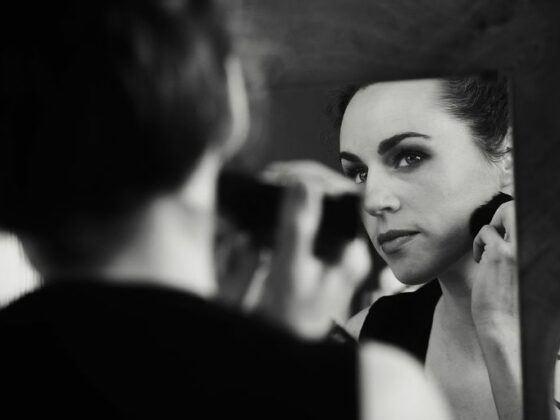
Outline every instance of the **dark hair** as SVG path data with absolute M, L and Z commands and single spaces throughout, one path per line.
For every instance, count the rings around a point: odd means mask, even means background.
M 442 83 L 442 100 L 447 110 L 456 117 L 468 123 L 476 142 L 489 159 L 496 159 L 504 155 L 508 150 L 504 150 L 503 143 L 510 126 L 507 79 L 500 75 L 479 75 L 466 77 L 453 77 L 441 79 Z M 328 111 L 337 129 L 340 129 L 345 111 L 352 98 L 363 86 L 349 85 L 338 93 L 337 100 Z
M 156 195 L 172 190 L 182 183 L 208 146 L 221 138 L 230 121 L 224 63 L 232 48 L 216 7 L 211 0 L 113 0 L 45 1 L 37 0 L 29 2 L 9 1 L 0 6 L 2 61 L 0 128 L 0 227 L 13 232 L 47 237 L 75 222 L 110 220 L 124 215 Z
M 506 77 L 501 76 L 482 75 L 471 77 L 457 77 L 444 79 L 442 86 L 442 98 L 448 111 L 456 117 L 468 123 L 476 141 L 487 157 L 491 159 L 497 159 L 503 156 L 508 150 L 504 150 L 503 143 L 510 126 L 510 120 L 508 100 L 508 89 Z
M 335 129 L 339 131 L 341 127 L 343 118 L 349 103 L 357 92 L 362 89 L 363 86 L 351 84 L 353 85 L 348 85 L 332 93 L 333 100 L 328 102 L 326 112 L 328 117 L 333 124 Z

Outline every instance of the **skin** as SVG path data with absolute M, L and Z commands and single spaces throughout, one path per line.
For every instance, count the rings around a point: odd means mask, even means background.
M 513 193 L 511 155 L 494 162 L 487 158 L 474 141 L 467 124 L 448 113 L 441 104 L 441 82 L 435 79 L 374 84 L 359 90 L 349 103 L 342 122 L 340 141 L 341 160 L 345 173 L 364 190 L 364 224 L 376 249 L 403 283 L 416 284 L 437 278 L 442 286 L 442 296 L 435 310 L 425 368 L 440 384 L 447 396 L 456 419 L 514 419 L 522 417 L 519 345 L 519 318 L 517 302 L 517 276 L 515 260 L 515 228 L 513 203 L 500 207 L 491 225 L 484 227 L 473 243 L 468 231 L 468 222 L 472 211 L 499 191 Z M 380 245 L 378 235 L 394 229 L 414 232 L 404 243 L 392 250 Z M 403 133 L 416 133 L 401 136 L 401 141 L 389 148 L 385 140 Z
M 342 157 L 342 163 L 345 173 L 361 185 L 365 192 L 364 217 L 366 229 L 376 249 L 387 262 L 399 280 L 407 284 L 418 284 L 432 279 L 451 266 L 473 246 L 468 230 L 469 216 L 476 207 L 488 200 L 500 189 L 499 169 L 487 160 L 473 141 L 468 127 L 461 121 L 454 118 L 443 109 L 438 101 L 439 85 L 436 80 L 376 84 L 358 92 L 349 104 L 342 123 L 340 144 L 341 152 L 356 155 L 357 163 Z M 394 229 L 418 231 L 418 235 L 399 252 L 388 254 L 381 248 L 377 239 L 378 234 Z M 422 134 L 430 138 L 408 137 L 387 153 L 379 156 L 378 147 L 382 141 L 395 135 L 408 132 Z

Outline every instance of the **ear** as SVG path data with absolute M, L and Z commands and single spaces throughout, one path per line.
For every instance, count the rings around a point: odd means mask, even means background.
M 499 167 L 501 172 L 500 177 L 500 191 L 508 194 L 514 196 L 514 172 L 513 149 L 513 139 L 512 132 L 511 128 L 509 128 L 504 139 L 504 143 L 503 146 L 505 151 L 504 155 L 500 158 Z
M 247 94 L 241 63 L 237 57 L 229 56 L 225 63 L 226 77 L 228 96 L 228 100 L 231 118 L 230 129 L 227 137 L 221 145 L 220 153 L 224 160 L 230 159 L 243 145 L 247 138 L 249 130 L 249 110 Z

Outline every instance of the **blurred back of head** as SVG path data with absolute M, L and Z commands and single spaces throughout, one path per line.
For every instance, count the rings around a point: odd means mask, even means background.
M 207 148 L 223 140 L 231 122 L 224 63 L 230 52 L 230 44 L 214 2 L 207 0 L 63 0 L 45 1 L 33 0 L 29 2 L 10 1 L 0 6 L 0 21 L 2 61 L 0 127 L 0 228 L 24 236 L 54 242 L 81 224 L 107 223 L 122 218 L 154 197 L 174 190 L 182 184 Z

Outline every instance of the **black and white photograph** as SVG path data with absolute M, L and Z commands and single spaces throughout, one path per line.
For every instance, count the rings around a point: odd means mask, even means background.
M 560 416 L 560 172 L 557 157 L 560 152 L 560 3 L 544 0 L 81 0 L 8 2 L 1 7 L 0 208 L 0 416 L 7 419 L 52 418 L 440 420 L 557 420 Z

